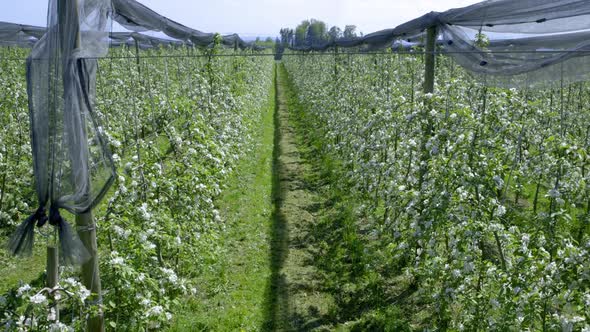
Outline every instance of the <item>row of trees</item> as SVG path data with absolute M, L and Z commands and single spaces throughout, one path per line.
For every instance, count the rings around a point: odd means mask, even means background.
M 287 28 L 282 28 L 280 31 L 280 41 L 283 46 L 307 46 L 321 44 L 327 42 L 333 41 L 340 38 L 345 38 L 349 39 L 358 37 L 356 31 L 357 27 L 354 25 L 346 25 L 343 31 L 339 26 L 333 26 L 328 29 L 325 22 L 313 18 L 309 20 L 303 20 L 295 29 Z

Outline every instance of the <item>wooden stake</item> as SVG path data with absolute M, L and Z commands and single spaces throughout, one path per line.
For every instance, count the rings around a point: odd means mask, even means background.
M 435 66 L 435 58 L 436 32 L 436 27 L 434 26 L 427 29 L 427 37 L 425 49 L 425 68 L 424 93 L 430 93 L 434 92 Z
M 89 303 L 95 303 L 102 307 L 101 283 L 99 269 L 98 255 L 96 235 L 96 231 L 91 212 L 76 215 L 76 224 L 79 229 L 78 234 L 81 240 L 91 257 L 86 263 L 82 265 L 82 283 L 90 290 L 92 295 L 89 298 Z M 87 323 L 87 331 L 92 332 L 104 332 L 104 319 L 101 307 L 97 314 L 89 316 Z
M 57 285 L 58 281 L 58 270 L 59 266 L 58 255 L 58 249 L 54 246 L 47 246 L 47 258 L 46 262 L 47 266 L 46 277 L 46 286 L 51 289 L 53 289 Z M 60 320 L 59 319 L 59 308 L 55 300 L 56 321 Z
M 78 234 L 81 240 L 91 257 L 86 263 L 82 265 L 82 282 L 86 288 L 90 290 L 92 295 L 87 299 L 88 303 L 102 305 L 101 285 L 100 278 L 97 251 L 96 231 L 92 217 L 92 212 L 88 212 L 76 216 L 76 224 L 78 228 Z M 72 49 L 66 49 L 67 42 L 65 32 L 69 25 L 73 25 L 73 29 L 76 29 L 74 48 L 79 48 L 81 44 L 80 37 L 78 11 L 78 0 L 58 0 L 58 11 L 62 48 L 62 56 L 67 57 L 71 56 Z M 101 307 L 96 313 L 89 316 L 87 323 L 87 331 L 92 332 L 104 332 L 104 319 Z M 64 96 L 74 94 L 74 91 L 67 91 L 71 86 L 64 83 Z M 70 72 L 64 68 L 64 73 Z M 70 61 L 65 63 L 72 64 Z
M 137 40 L 137 39 L 134 38 L 135 43 L 135 47 L 136 63 L 138 74 L 141 76 L 140 60 L 139 55 L 139 44 Z

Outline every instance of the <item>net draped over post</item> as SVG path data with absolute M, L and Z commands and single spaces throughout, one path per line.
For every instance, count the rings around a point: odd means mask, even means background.
M 75 1 L 49 0 L 47 31 L 34 47 L 27 61 L 27 84 L 31 129 L 31 139 L 36 190 L 39 203 L 39 209 L 20 225 L 10 242 L 10 249 L 15 254 L 31 252 L 35 225 L 40 226 L 48 222 L 58 228 L 62 259 L 67 263 L 82 263 L 90 256 L 70 225 L 60 216 L 60 208 L 75 214 L 86 213 L 96 206 L 113 182 L 115 174 L 114 164 L 94 112 L 96 88 L 95 81 L 98 64 L 96 58 L 106 55 L 108 50 L 108 32 L 111 9 L 109 0 L 81 0 Z
M 27 61 L 27 84 L 29 103 L 34 175 L 39 208 L 18 227 L 9 244 L 12 254 L 32 253 L 35 225 L 40 227 L 48 222 L 58 228 L 62 259 L 67 263 L 83 263 L 89 256 L 87 250 L 60 213 L 61 208 L 77 215 L 87 213 L 100 202 L 115 178 L 115 169 L 109 149 L 94 111 L 96 95 L 95 82 L 98 64 L 97 59 L 106 56 L 110 46 L 130 45 L 135 44 L 142 48 L 187 44 L 201 46 L 210 46 L 215 42 L 216 34 L 202 32 L 185 26 L 158 14 L 134 0 L 49 0 L 47 28 L 0 22 L 0 43 L 28 46 L 38 38 Z M 258 48 L 253 43 L 245 43 L 236 33 L 221 37 L 222 43 L 227 46 L 242 48 Z M 133 32 L 110 32 L 112 18 Z M 139 31 L 159 31 L 176 40 L 168 40 L 139 33 Z
M 311 51 L 324 51 L 331 47 L 364 47 L 369 50 L 391 47 L 394 41 L 419 42 L 425 35 L 427 28 L 436 27 L 439 51 L 450 54 L 462 67 L 473 73 L 485 75 L 487 84 L 502 86 L 535 85 L 562 79 L 571 82 L 587 80 L 590 72 L 590 1 L 580 0 L 558 0 L 554 1 L 542 0 L 489 0 L 462 8 L 452 9 L 441 13 L 432 12 L 391 29 L 387 29 L 368 34 L 363 37 L 351 39 L 341 39 L 330 42 L 293 47 L 294 50 Z M 484 44 L 478 43 L 478 36 L 485 36 L 488 42 Z

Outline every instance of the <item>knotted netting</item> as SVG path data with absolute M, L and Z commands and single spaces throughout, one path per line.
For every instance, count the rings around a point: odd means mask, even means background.
M 450 10 L 439 15 L 439 27 L 442 37 L 443 47 L 462 66 L 470 71 L 487 76 L 491 84 L 503 86 L 532 85 L 542 84 L 556 80 L 574 82 L 587 80 L 590 67 L 590 8 L 589 1 L 569 0 L 550 1 L 540 0 L 512 1 L 499 0 L 491 0 L 460 9 Z
M 97 69 L 97 57 L 106 56 L 108 49 L 108 31 L 111 12 L 110 0 L 49 0 L 47 32 L 34 47 L 27 61 L 27 84 L 31 129 L 31 140 L 36 191 L 39 204 L 39 209 L 19 226 L 9 244 L 11 251 L 16 254 L 32 252 L 35 225 L 42 226 L 47 222 L 56 227 L 58 231 L 62 260 L 67 263 L 82 263 L 90 256 L 69 224 L 61 217 L 60 208 L 77 215 L 89 212 L 102 198 L 114 180 L 115 170 L 111 156 L 94 112 L 95 104 L 95 80 Z

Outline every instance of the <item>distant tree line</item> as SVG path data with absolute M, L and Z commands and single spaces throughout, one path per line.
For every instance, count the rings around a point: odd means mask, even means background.
M 263 47 L 273 47 L 275 42 L 276 41 L 273 41 L 272 37 L 267 37 L 266 39 L 262 40 L 261 37 L 256 37 L 255 41 L 254 42 L 255 45 Z
M 358 28 L 354 25 L 346 25 L 343 31 L 340 27 L 334 26 L 328 29 L 325 22 L 313 18 L 309 20 L 303 20 L 295 29 L 287 28 L 282 28 L 280 31 L 280 42 L 283 47 L 291 46 L 292 47 L 318 45 L 333 41 L 340 38 L 350 39 L 358 37 L 356 30 Z

